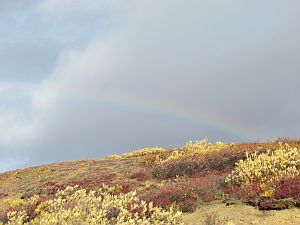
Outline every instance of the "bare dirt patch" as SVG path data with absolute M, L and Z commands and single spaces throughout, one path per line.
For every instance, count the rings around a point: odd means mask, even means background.
M 244 204 L 232 205 L 227 206 L 221 202 L 213 202 L 199 207 L 195 212 L 187 214 L 183 214 L 183 220 L 184 224 L 191 225 L 210 225 L 215 224 L 216 225 L 227 224 L 228 221 L 232 220 L 235 225 L 243 224 L 244 225 L 255 225 L 253 224 L 262 225 L 300 225 L 300 209 L 296 208 L 283 210 L 279 210 L 261 211 L 254 207 L 245 205 Z M 212 222 L 211 224 L 208 223 L 210 217 Z

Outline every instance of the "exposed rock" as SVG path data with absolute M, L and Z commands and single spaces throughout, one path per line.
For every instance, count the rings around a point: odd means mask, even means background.
M 293 199 L 278 199 L 280 200 L 274 199 L 266 199 L 264 200 L 259 202 L 259 206 L 258 204 L 260 210 L 278 210 L 287 209 L 295 207 L 296 203 L 297 202 Z

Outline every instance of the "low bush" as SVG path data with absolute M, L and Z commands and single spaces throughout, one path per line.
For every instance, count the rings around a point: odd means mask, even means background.
M 148 179 L 148 178 L 147 174 L 143 171 L 135 171 L 137 172 L 133 172 L 130 176 L 131 179 L 137 179 L 139 181 L 144 181 Z
M 278 199 L 280 200 L 273 198 L 267 198 L 265 199 L 261 199 L 258 206 L 260 210 L 280 210 L 287 209 L 295 207 L 296 203 L 294 200 L 290 199 Z
M 25 203 L 26 202 L 22 199 L 18 198 L 2 198 L 4 199 L 0 199 L 0 205 L 4 205 L 4 206 L 12 208 L 15 207 L 20 207 L 24 205 Z
M 194 142 L 190 141 L 184 146 L 180 148 L 175 148 L 168 151 L 167 152 L 168 154 L 161 157 L 157 156 L 155 162 L 158 164 L 163 164 L 171 161 L 190 156 L 201 155 L 202 155 L 207 153 L 218 152 L 235 144 L 227 144 L 220 142 L 210 143 L 207 138 L 203 140 Z
M 225 194 L 238 199 L 247 200 L 247 201 L 251 199 L 259 198 L 262 194 L 264 192 L 262 188 L 261 187 L 260 183 L 256 182 L 246 187 L 242 187 L 233 185 L 226 185 L 223 189 Z
M 174 148 L 167 150 L 161 147 L 146 148 L 127 153 L 120 156 L 114 155 L 107 157 L 107 159 L 131 158 L 138 158 L 138 161 L 146 165 L 160 164 L 164 164 L 174 160 L 189 156 L 200 155 L 213 152 L 218 152 L 226 148 L 234 146 L 236 144 L 227 144 L 220 142 L 210 143 L 207 138 L 203 140 L 194 142 L 189 141 L 184 147 Z
M 285 198 L 290 198 L 288 197 L 296 198 L 300 198 L 300 175 L 297 176 L 293 178 L 287 179 L 286 179 L 279 181 L 277 185 L 275 190 L 274 197 L 278 199 Z
M 181 177 L 177 176 L 171 183 L 165 186 L 162 186 L 156 189 L 153 189 L 142 195 L 142 199 L 153 202 L 155 206 L 160 206 L 166 208 L 174 204 L 182 211 L 186 212 L 190 212 L 194 211 L 197 205 L 201 202 L 209 202 L 213 200 L 220 199 L 223 197 L 224 193 L 221 187 L 225 176 L 221 172 L 221 174 L 206 173 L 201 175 L 204 175 L 200 177 L 195 177 L 189 178 L 185 176 Z
M 26 221 L 28 221 L 36 217 L 37 215 L 36 209 L 38 205 L 47 200 L 51 198 L 48 196 L 42 196 L 36 195 L 32 197 L 25 200 L 23 200 L 23 204 L 21 205 L 16 206 L 12 207 L 11 206 L 7 209 L 3 211 L 0 212 L 0 222 L 4 223 L 4 224 L 8 222 L 9 220 L 9 214 L 10 212 L 14 212 L 17 214 L 22 213 L 20 212 L 26 213 Z M 11 224 L 13 223 L 8 223 Z
M 185 195 L 190 197 L 191 198 L 197 199 L 198 202 L 207 202 L 218 199 L 222 198 L 224 193 L 222 189 L 224 178 L 225 177 L 224 173 L 227 174 L 226 172 L 211 171 L 205 173 L 197 174 L 197 176 L 188 178 L 186 177 L 182 177 L 176 178 L 177 185 L 182 191 Z
M 180 202 L 184 197 L 184 196 L 179 187 L 173 186 L 164 186 L 157 189 L 151 190 L 149 191 L 145 194 L 140 197 L 147 202 L 153 202 L 154 206 L 159 206 L 165 208 L 169 207 L 171 204 Z
M 242 185 L 247 186 L 254 182 L 258 181 L 265 182 L 279 180 L 283 178 L 298 176 L 300 169 L 300 149 L 290 147 L 288 144 L 281 144 L 279 148 L 274 151 L 268 150 L 266 153 L 258 154 L 255 153 L 250 155 L 248 153 L 245 160 L 241 160 L 236 163 L 235 170 L 227 177 L 226 182 L 238 185 Z
M 204 165 L 201 164 L 201 160 L 195 157 L 184 157 L 186 158 L 182 158 L 168 162 L 163 164 L 157 165 L 152 169 L 152 176 L 155 178 L 163 178 L 161 179 L 170 178 L 175 178 L 176 176 L 180 176 L 189 175 L 193 174 L 204 169 Z
M 0 225 L 4 224 L 2 223 L 7 223 L 8 222 L 7 213 L 11 211 L 9 210 L 3 210 L 5 211 L 0 211 Z M 17 211 L 19 209 L 10 209 L 13 211 Z
M 151 190 L 141 196 L 142 199 L 148 202 L 152 202 L 156 206 L 162 207 L 166 209 L 170 207 L 171 206 L 176 206 L 180 211 L 187 212 L 193 212 L 196 208 L 198 200 L 198 195 L 190 190 L 186 190 L 181 187 L 172 185 L 174 186 L 168 185 L 170 186 L 164 186 L 157 189 Z
M 221 151 L 213 152 L 202 154 L 190 156 L 182 157 L 178 159 L 166 162 L 166 163 L 156 165 L 152 170 L 152 176 L 156 178 L 164 178 L 162 179 L 176 177 L 177 175 L 182 176 L 186 175 L 190 176 L 203 171 L 216 170 L 221 171 L 235 168 L 234 167 L 236 162 L 240 159 L 245 159 L 245 153 L 240 151 L 235 151 L 235 147 L 231 147 Z
M 196 203 L 198 202 L 194 200 L 196 199 L 188 198 L 190 199 L 185 199 L 182 201 L 178 203 L 178 209 L 179 207 L 180 211 L 185 212 L 194 212 L 196 209 L 198 204 Z
M 138 157 L 150 155 L 155 155 L 163 152 L 166 151 L 164 148 L 160 147 L 153 147 L 151 148 L 146 148 L 137 150 L 127 153 L 123 154 L 121 157 L 129 158 L 134 157 Z
M 171 207 L 169 210 L 164 210 L 153 206 L 152 203 L 147 204 L 147 203 L 138 199 L 135 192 L 125 194 L 119 193 L 120 187 L 117 186 L 109 188 L 105 186 L 97 191 L 87 191 L 83 189 L 78 189 L 75 187 L 68 187 L 64 190 L 57 192 L 54 198 L 42 202 L 36 207 L 35 212 L 38 214 L 33 218 L 29 218 L 28 214 L 25 210 L 21 211 L 13 211 L 8 213 L 8 224 L 21 225 L 51 225 L 49 224 L 63 225 L 67 224 L 72 225 L 114 224 L 140 224 L 144 225 L 157 224 L 181 224 L 180 219 L 180 213 Z M 30 201 L 35 201 L 35 197 L 30 199 Z

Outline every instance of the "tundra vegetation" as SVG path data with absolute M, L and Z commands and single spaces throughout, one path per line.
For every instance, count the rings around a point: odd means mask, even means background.
M 217 200 L 230 204 L 237 201 L 241 203 L 253 205 L 262 210 L 283 209 L 300 206 L 300 140 L 282 139 L 264 143 L 225 143 L 219 142 L 211 143 L 205 139 L 200 141 L 190 142 L 181 147 L 168 149 L 160 147 L 146 148 L 119 155 L 108 156 L 104 159 L 85 160 L 53 164 L 8 172 L 0 175 L 0 224 L 22 224 L 27 225 L 50 224 L 182 224 L 181 213 L 192 212 L 202 205 Z M 223 223 L 233 224 L 232 220 Z

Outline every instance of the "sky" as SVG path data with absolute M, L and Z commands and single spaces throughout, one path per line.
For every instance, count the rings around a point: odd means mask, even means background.
M 299 138 L 300 106 L 298 100 L 300 93 L 300 55 L 299 0 L 240 1 L 236 0 L 88 0 L 0 0 L 0 172 L 24 167 L 68 160 L 98 158 L 113 154 L 120 154 L 131 150 L 155 146 L 170 147 L 181 146 L 190 140 L 195 141 L 208 137 L 210 141 L 239 142 L 272 140 L 281 137 Z

